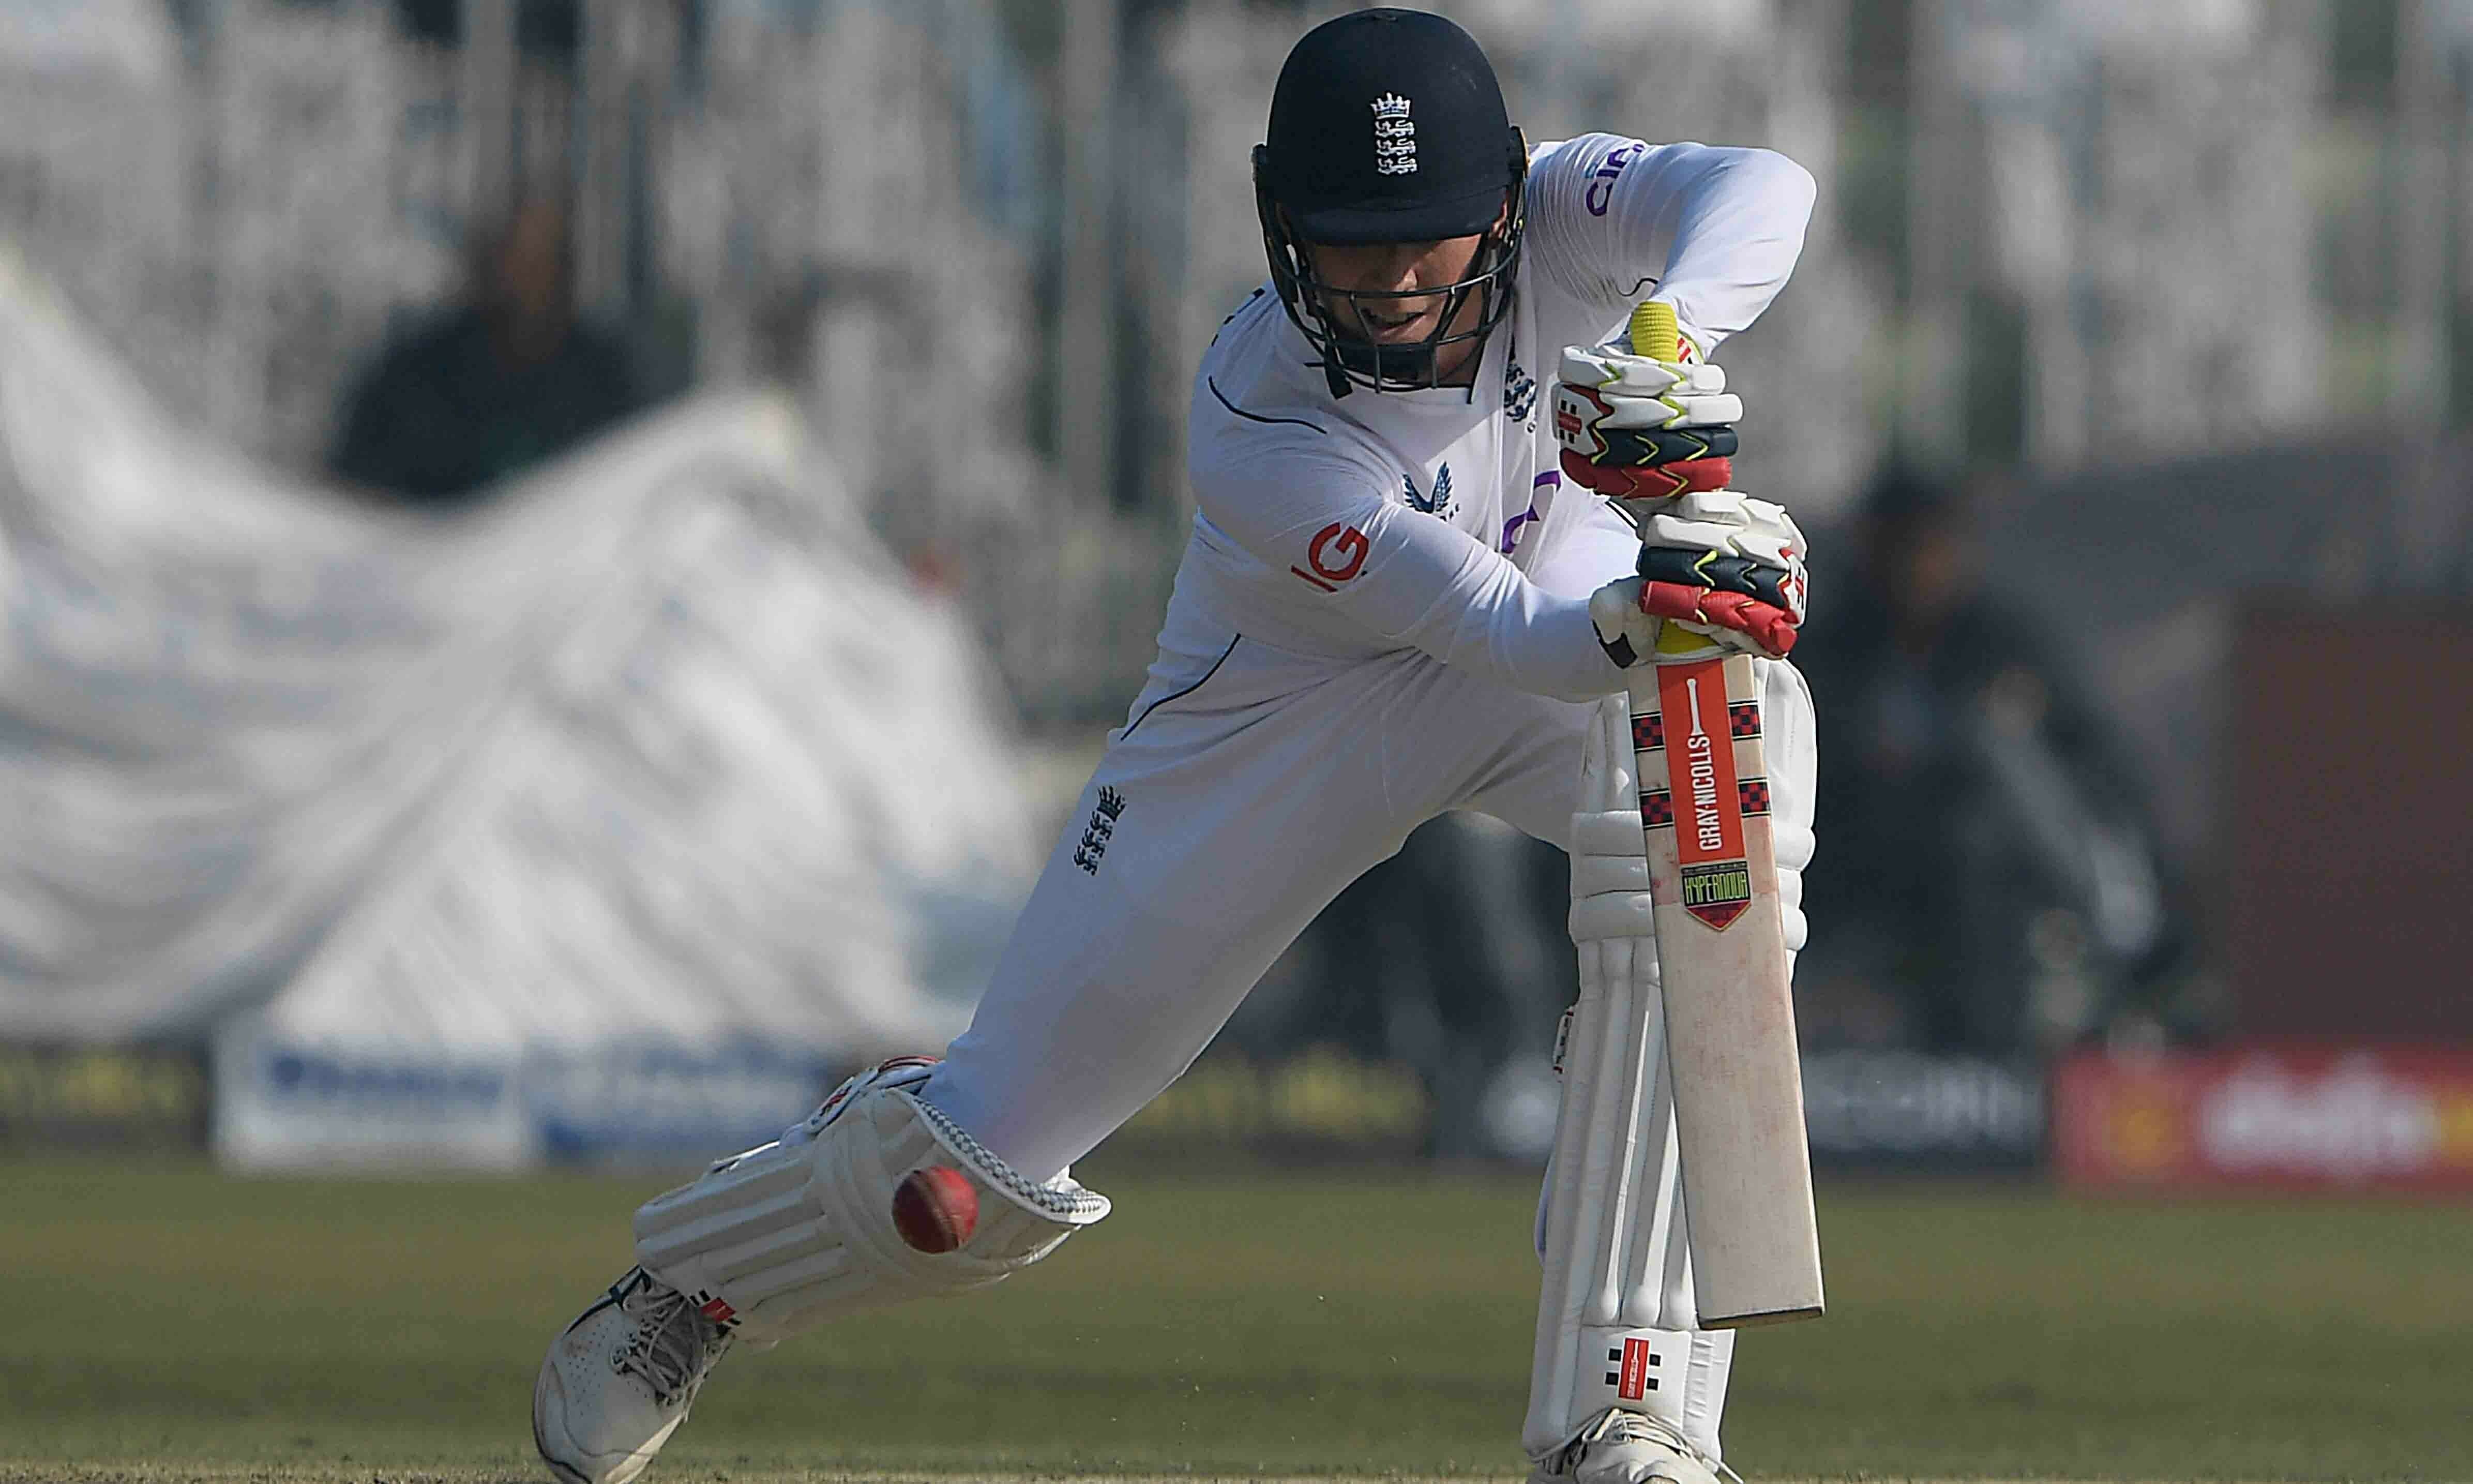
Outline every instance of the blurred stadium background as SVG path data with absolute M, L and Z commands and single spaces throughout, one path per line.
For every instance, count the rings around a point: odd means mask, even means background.
M 1262 272 L 1246 162 L 1286 46 L 1336 5 L 1264 0 L 0 0 L 0 1258 L 64 1282 L 93 1203 L 122 1169 L 251 1242 L 251 1189 L 356 1249 L 319 1184 L 228 1185 L 212 1172 L 513 1170 L 586 1164 L 610 1221 L 567 1286 L 593 1281 L 639 1177 L 770 1136 L 848 1068 L 956 1030 L 1065 808 L 1140 681 L 1188 523 L 1181 428 L 1195 355 Z M 2356 1333 L 2360 1375 L 2473 1373 L 2460 1323 L 2473 1166 L 2473 0 L 1726 0 L 1682 16 L 1622 0 L 1466 0 L 1532 140 L 1587 128 L 1779 148 L 1813 170 L 1822 199 L 1794 284 L 1722 358 L 1748 395 L 1743 486 L 1794 506 L 1818 545 L 1809 657 L 1828 757 L 1812 948 L 1798 973 L 1813 1134 L 1849 1254 L 1900 1262 L 1936 1211 L 2002 1248 L 1979 1311 L 2077 1360 L 2136 1330 L 2067 1319 L 2114 1271 L 2212 1252 L 2266 1287 L 2176 1288 L 2219 1350 L 2154 1352 L 2156 1372 Z M 1492 1213 L 1551 1136 L 1551 1027 L 1571 984 L 1558 858 L 1479 823 L 1446 820 L 1333 906 L 1192 1073 L 1098 1157 L 1135 1179 L 1200 1163 L 1322 1209 L 1332 1163 Z M 393 493 L 349 449 L 372 368 L 499 269 L 497 227 L 555 197 L 574 307 L 626 391 L 467 492 Z M 2208 1476 L 2473 1472 L 2463 1395 L 2314 1392 L 2284 1375 Z M 2041 1453 L 1981 1427 L 1906 1453 L 1811 1359 L 1745 1400 L 1800 1469 L 2170 1472 L 2167 1448 L 2105 1452 L 2097 1398 Z M 110 1451 L 117 1352 L 9 1361 L 18 1435 L 60 1457 Z M 1381 1459 L 1378 1407 L 1348 1431 L 1247 1452 L 1189 1417 L 1122 1457 L 1295 1469 Z M 2008 638 L 1987 654 L 1874 600 L 1926 571 L 1916 512 L 1960 532 L 1937 569 Z M 1173 1356 L 1051 1374 L 1092 1398 L 1146 1396 Z M 1858 1256 L 1836 1268 L 1876 1324 L 1929 1304 L 1923 1286 L 1865 1288 Z M 2043 1375 L 1954 1396 L 2005 1416 L 2060 1395 Z M 872 1383 L 900 1394 L 961 1331 L 933 1327 Z M 522 1203 L 462 1185 L 453 1198 L 515 1250 Z M 1516 1399 L 1519 1339 L 1466 1395 Z M 2207 1209 L 2072 1204 L 2125 1196 L 2271 1202 Z M 1090 1465 L 1117 1453 L 1020 1444 L 1012 1459 Z M 2029 1230 L 2085 1234 L 2075 1259 L 2001 1236 Z M 1463 1393 L 1410 1367 L 1381 1397 Z M 70 1314 L 21 1316 L 31 1357 Z M 1453 1441 L 1416 1466 L 1497 1466 Z M 2293 1454 L 2275 1419 L 2344 1446 Z M 1021 1300 L 1016 1339 L 1057 1322 Z

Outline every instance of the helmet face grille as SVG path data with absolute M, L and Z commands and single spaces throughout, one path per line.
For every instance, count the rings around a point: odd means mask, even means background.
M 1288 315 L 1316 353 L 1334 398 L 1359 386 L 1378 392 L 1428 389 L 1441 385 L 1446 349 L 1471 342 L 1480 346 L 1509 312 L 1525 231 L 1525 143 L 1515 127 L 1510 139 L 1511 169 L 1501 217 L 1485 234 L 1466 276 L 1452 283 L 1414 291 L 1362 291 L 1338 288 L 1316 277 L 1310 254 L 1283 211 L 1270 177 L 1266 150 L 1258 146 L 1254 158 L 1258 208 L 1272 282 Z M 1440 295 L 1446 299 L 1433 333 L 1417 341 L 1381 344 L 1347 330 L 1333 307 L 1345 302 L 1352 323 L 1365 324 L 1363 311 L 1408 299 L 1429 299 Z M 1480 310 L 1474 324 L 1453 331 L 1472 294 L 1479 297 Z

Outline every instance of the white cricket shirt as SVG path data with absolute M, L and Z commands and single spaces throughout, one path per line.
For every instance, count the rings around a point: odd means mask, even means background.
M 1333 395 L 1311 347 L 1266 286 L 1230 317 L 1201 362 L 1189 413 L 1188 472 L 1198 509 L 1164 630 L 1154 687 L 1242 636 L 1294 653 L 1348 661 L 1411 647 L 1525 691 L 1577 701 L 1622 686 L 1586 614 L 1588 593 L 1631 568 L 1635 539 L 1599 494 L 1563 485 L 1541 378 L 1551 378 L 1564 347 L 1608 339 L 1642 298 L 1665 300 L 1704 353 L 1755 320 L 1787 280 L 1799 254 L 1815 190 L 1810 174 L 1777 153 L 1590 134 L 1535 149 L 1527 182 L 1527 230 L 1511 312 L 1487 341 L 1474 386 Z

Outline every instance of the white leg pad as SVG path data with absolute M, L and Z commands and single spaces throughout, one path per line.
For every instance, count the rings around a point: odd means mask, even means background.
M 636 1259 L 649 1273 L 687 1294 L 710 1318 L 738 1325 L 743 1339 L 760 1346 L 834 1318 L 910 1299 L 953 1294 L 990 1285 L 1045 1257 L 1074 1232 L 1108 1215 L 1110 1202 L 1063 1175 L 1037 1183 L 1007 1165 L 915 1092 L 933 1064 L 907 1058 L 851 1080 L 812 1116 L 777 1140 L 717 1163 L 700 1180 L 648 1202 L 636 1214 Z M 941 1254 L 921 1253 L 902 1239 L 892 1219 L 895 1192 L 910 1172 L 938 1164 L 964 1175 L 979 1201 L 975 1228 L 956 1250 Z
M 1625 699 L 1619 694 L 1605 702 L 1585 752 L 1580 813 L 1573 822 L 1572 932 L 1577 947 L 1581 987 L 1557 1051 L 1563 1086 L 1555 1140 L 1541 1201 L 1537 1236 L 1544 1276 L 1524 1448 L 1537 1461 L 1556 1456 L 1610 1406 L 1650 1414 L 1675 1426 L 1713 1461 L 1718 1457 L 1717 1432 L 1733 1349 L 1731 1333 L 1698 1331 L 1675 1146 L 1652 915 Z

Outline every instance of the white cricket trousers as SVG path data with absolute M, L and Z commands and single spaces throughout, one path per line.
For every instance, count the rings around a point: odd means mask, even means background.
M 1566 850 L 1580 779 L 1582 739 L 1597 706 L 1525 695 L 1408 649 L 1352 662 L 1297 655 L 1246 636 L 1175 621 L 1129 727 L 1114 735 L 1019 920 L 972 1022 L 921 1093 L 1009 1163 L 1042 1179 L 1080 1159 L 1169 1086 L 1199 1055 L 1265 970 L 1342 887 L 1398 850 L 1413 828 L 1447 809 L 1476 809 Z M 1773 823 L 1791 905 L 1810 851 L 1813 766 L 1810 693 L 1790 664 L 1763 662 Z

